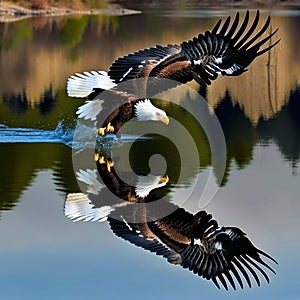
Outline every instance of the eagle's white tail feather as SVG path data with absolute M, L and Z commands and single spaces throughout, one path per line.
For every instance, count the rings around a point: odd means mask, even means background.
M 74 221 L 74 222 L 79 221 L 101 222 L 106 220 L 110 212 L 114 211 L 115 209 L 109 206 L 105 206 L 97 208 L 93 205 L 87 195 L 82 193 L 69 193 L 66 198 L 64 209 L 64 213 L 66 217 Z
M 76 114 L 77 114 L 79 118 L 83 118 L 86 120 L 90 120 L 95 121 L 97 117 L 97 116 L 101 111 L 102 110 L 104 101 L 99 99 L 95 99 L 97 100 L 89 100 L 87 101 L 77 109 Z
M 69 77 L 67 81 L 67 93 L 69 97 L 76 97 L 83 98 L 87 96 L 92 93 L 95 88 L 99 88 L 105 90 L 111 89 L 116 86 L 112 79 L 108 76 L 107 72 L 103 71 L 90 71 L 92 72 L 77 73 Z

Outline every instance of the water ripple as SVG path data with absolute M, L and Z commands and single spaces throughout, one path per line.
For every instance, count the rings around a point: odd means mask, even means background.
M 49 130 L 30 128 L 23 128 L 9 127 L 0 123 L 0 143 L 62 143 L 71 147 L 72 143 L 74 130 L 73 128 L 63 128 L 63 121 L 60 121 L 57 126 L 54 130 Z

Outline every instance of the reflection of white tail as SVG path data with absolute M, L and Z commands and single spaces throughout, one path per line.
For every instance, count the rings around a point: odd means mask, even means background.
M 75 173 L 78 180 L 87 185 L 86 190 L 87 194 L 85 193 L 72 193 L 68 194 L 65 202 L 64 213 L 66 217 L 74 221 L 91 221 L 98 222 L 105 221 L 110 213 L 116 209 L 109 206 L 105 206 L 98 208 L 95 207 L 90 199 L 89 200 L 88 194 L 99 195 L 100 190 L 105 186 L 99 182 L 97 178 L 97 169 L 87 169 L 85 170 L 81 169 Z
M 96 89 L 107 90 L 111 89 L 116 86 L 112 79 L 108 76 L 107 72 L 103 71 L 90 71 L 92 72 L 77 73 L 69 77 L 67 81 L 67 92 L 69 97 L 77 97 L 82 98 L 86 97 L 92 93 Z
M 97 170 L 95 169 L 88 169 L 84 170 L 80 169 L 80 170 L 76 172 L 77 178 L 80 181 L 86 184 L 87 184 L 86 191 L 89 193 L 93 194 L 98 195 L 100 190 L 105 186 L 99 182 L 97 178 Z
M 110 213 L 116 209 L 109 206 L 105 206 L 97 208 L 93 205 L 87 195 L 82 193 L 69 193 L 66 198 L 64 209 L 64 213 L 66 217 L 74 221 L 83 221 L 100 222 L 105 221 Z
M 90 71 L 92 72 L 77 73 L 68 78 L 67 83 L 67 90 L 68 96 L 73 97 L 77 97 L 81 98 L 89 96 L 95 89 L 103 90 L 107 90 L 111 89 L 117 85 L 111 79 L 105 71 Z M 83 105 L 78 108 L 77 113 L 79 118 L 89 119 L 95 121 L 98 114 L 101 112 L 104 100 L 96 99 L 91 101 L 86 101 Z

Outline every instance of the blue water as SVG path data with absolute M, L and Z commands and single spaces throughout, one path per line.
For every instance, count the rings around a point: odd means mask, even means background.
M 71 147 L 73 138 L 74 130 L 73 128 L 63 128 L 63 121 L 60 121 L 57 126 L 54 130 L 47 130 L 31 128 L 23 128 L 9 127 L 0 123 L 0 143 L 61 143 Z
M 0 143 L 60 143 L 70 147 L 74 149 L 80 149 L 87 146 L 87 141 L 91 143 L 94 148 L 96 136 L 95 137 L 94 133 L 96 129 L 89 126 L 82 125 L 76 128 L 66 127 L 63 125 L 63 121 L 62 119 L 54 130 L 50 130 L 31 128 L 24 128 L 10 127 L 0 123 Z M 137 138 L 142 139 L 149 139 L 149 137 L 141 137 L 137 135 L 133 135 L 123 134 L 121 138 L 115 137 L 117 136 L 113 134 L 109 134 L 104 137 L 98 136 L 96 140 L 103 140 L 104 143 L 107 143 L 108 141 L 121 142 L 121 143 L 135 141 Z M 75 140 L 74 138 L 73 140 L 75 131 L 77 135 Z

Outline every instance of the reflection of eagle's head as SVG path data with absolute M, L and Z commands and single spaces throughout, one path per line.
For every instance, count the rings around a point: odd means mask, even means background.
M 169 180 L 168 176 L 167 175 L 163 177 L 149 174 L 150 175 L 144 176 L 139 176 L 138 179 L 135 189 L 135 191 L 138 197 L 143 198 L 147 197 L 152 190 L 155 189 L 165 186 Z
M 111 212 L 115 210 L 116 208 L 125 206 L 131 203 L 129 200 L 135 199 L 137 204 L 141 200 L 149 196 L 149 193 L 153 190 L 164 186 L 169 182 L 169 177 L 166 175 L 162 177 L 150 174 L 146 176 L 138 176 L 136 185 L 131 187 L 130 185 L 122 181 L 115 172 L 112 164 L 109 171 L 107 168 L 107 163 L 99 165 L 103 166 L 102 179 L 106 178 L 105 182 L 111 191 L 115 192 L 120 189 L 127 192 L 122 193 L 122 196 L 128 198 L 120 198 L 120 202 L 108 204 L 103 204 L 103 206 L 97 207 L 93 201 L 101 199 L 100 192 L 106 187 L 98 180 L 96 168 L 92 170 L 90 169 L 76 171 L 77 179 L 85 186 L 81 186 L 87 191 L 84 193 L 69 193 L 66 199 L 64 209 L 64 213 L 66 217 L 74 221 L 94 221 L 98 222 L 105 221 Z M 128 201 L 124 206 L 124 200 Z
M 149 99 L 145 99 L 147 100 L 141 100 L 135 103 L 134 107 L 136 116 L 139 121 L 151 121 L 149 120 L 156 121 L 162 121 L 164 124 L 168 125 L 169 121 L 168 117 L 164 111 L 154 106 Z

